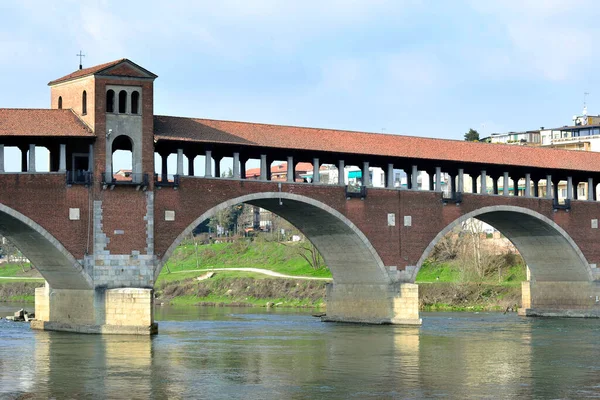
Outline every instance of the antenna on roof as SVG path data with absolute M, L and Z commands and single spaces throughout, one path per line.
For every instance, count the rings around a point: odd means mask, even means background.
M 82 58 L 86 56 L 82 53 L 81 49 L 79 53 L 80 54 L 76 54 L 80 59 L 79 68 L 81 71 L 82 67 Z

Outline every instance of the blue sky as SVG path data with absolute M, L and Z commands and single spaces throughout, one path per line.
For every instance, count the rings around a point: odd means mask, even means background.
M 58 2 L 26 1 L 0 2 L 0 108 L 49 108 L 48 81 L 78 69 L 77 51 L 85 52 L 84 67 L 126 57 L 160 76 L 155 83 L 155 114 L 160 114 L 380 132 L 458 139 L 471 127 L 487 135 L 493 132 L 531 129 L 569 124 L 573 115 L 582 111 L 583 93 L 587 91 L 589 113 L 600 113 L 600 75 L 597 71 L 600 55 L 596 49 L 600 40 L 600 2 L 567 0 L 456 0 L 452 1 L 384 0 L 281 0 L 159 1 L 65 0 Z

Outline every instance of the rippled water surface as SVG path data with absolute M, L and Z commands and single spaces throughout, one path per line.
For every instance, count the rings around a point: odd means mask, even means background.
M 306 313 L 292 311 L 234 308 L 163 307 L 156 310 L 160 333 L 154 337 L 76 335 L 65 333 L 30 331 L 27 325 L 0 321 L 0 398 L 41 398 L 188 399 L 320 399 L 451 398 L 600 398 L 600 320 L 562 319 L 527 319 L 511 314 L 479 313 L 423 313 L 423 326 L 419 328 L 323 323 Z M 0 316 L 17 309 L 17 305 L 1 305 Z

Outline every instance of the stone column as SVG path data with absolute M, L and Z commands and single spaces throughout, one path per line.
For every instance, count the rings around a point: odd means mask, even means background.
M 27 155 L 28 150 L 28 146 L 22 146 L 24 145 L 20 146 L 19 147 L 19 148 L 21 152 L 21 172 L 27 172 L 28 168 Z
M 441 167 L 436 167 L 435 170 L 435 191 L 438 192 L 442 192 L 441 177 Z
M 519 179 L 518 177 L 513 177 L 513 194 L 514 196 L 518 196 L 519 194 L 519 189 L 518 185 Z
M 164 154 L 160 154 L 161 158 L 161 181 L 163 182 L 167 182 L 168 180 L 168 168 L 167 164 L 168 156 L 170 154 L 165 153 Z
M 183 174 L 183 149 L 178 149 L 177 152 L 177 167 L 176 174 L 180 176 L 184 175 Z
M 487 177 L 486 172 L 487 171 L 483 170 L 481 172 L 481 194 L 486 194 L 487 192 Z
M 214 159 L 215 163 L 214 176 L 216 178 L 220 178 L 221 176 L 221 168 L 220 163 L 222 159 L 222 157 L 220 156 L 215 156 Z
M 531 175 L 530 173 L 526 173 L 525 176 L 525 197 L 531 197 L 531 187 L 530 189 L 531 183 Z
M 186 156 L 188 160 L 188 176 L 194 176 L 194 161 L 196 156 L 195 154 L 191 154 L 187 153 Z
M 212 177 L 212 151 L 210 150 L 206 150 L 205 153 L 205 177 L 209 178 Z
M 535 198 L 539 197 L 539 179 L 535 178 L 534 177 L 533 186 L 533 192 Z
M 240 174 L 240 156 L 239 152 L 234 152 L 233 155 L 233 178 L 236 179 L 240 179 L 241 175 Z
M 457 192 L 464 192 L 464 169 L 460 168 L 459 170 L 458 168 L 458 175 Z
M 386 179 L 386 187 L 389 188 L 393 188 L 394 186 L 394 166 L 392 163 L 388 163 Z
M 470 176 L 471 176 L 472 184 L 472 193 L 474 194 L 478 193 L 477 184 L 477 176 L 473 173 L 471 173 Z
M 3 173 L 4 171 L 4 145 L 2 144 L 0 144 L 0 173 Z
M 428 170 L 430 171 L 426 171 L 428 175 L 428 190 L 434 191 L 434 170 Z
M 573 183 L 572 178 L 573 177 L 569 176 L 567 178 L 567 199 L 572 200 L 574 199 L 573 192 Z
M 66 144 L 60 144 L 59 147 L 59 167 L 58 172 L 66 172 Z
M 448 173 L 448 177 L 449 193 L 451 194 L 452 198 L 454 198 L 457 191 L 456 189 L 456 185 L 455 181 L 456 175 L 452 174 L 453 173 Z
M 492 180 L 492 186 L 493 184 L 492 191 L 495 196 L 496 195 L 498 194 L 498 177 L 496 176 L 491 176 L 490 174 L 490 176 Z
M 262 181 L 266 181 L 267 179 L 267 158 L 266 154 L 261 154 L 260 157 L 260 180 Z
M 594 191 L 593 178 L 588 178 L 588 201 L 593 201 L 595 196 L 594 195 Z
M 504 196 L 508 196 L 509 194 L 509 176 L 508 172 L 504 172 L 503 175 L 503 194 Z
M 94 145 L 92 144 L 89 145 L 88 164 L 88 172 L 92 172 L 94 169 Z
M 295 181 L 294 166 L 293 156 L 288 156 L 287 159 L 287 174 L 286 181 L 289 182 L 293 182 Z
M 370 176 L 369 169 L 369 162 L 363 162 L 362 176 L 362 180 L 363 186 L 371 186 Z
M 34 144 L 30 144 L 29 147 L 29 157 L 28 172 L 36 172 L 35 161 L 35 146 Z
M 343 160 L 339 160 L 338 163 L 338 184 L 344 186 L 345 186 L 345 161 Z
M 546 197 L 547 199 L 551 199 L 553 197 L 552 194 L 552 179 L 551 175 L 547 175 L 546 178 Z
M 312 183 L 316 183 L 315 184 L 320 182 L 320 176 L 319 171 L 320 173 L 320 167 L 319 158 L 313 158 L 313 178 Z
M 410 189 L 418 190 L 418 169 L 417 165 L 412 165 L 411 172 L 411 185 Z
M 241 160 L 240 158 L 240 179 L 246 179 L 246 164 L 247 160 L 246 158 L 242 158 Z

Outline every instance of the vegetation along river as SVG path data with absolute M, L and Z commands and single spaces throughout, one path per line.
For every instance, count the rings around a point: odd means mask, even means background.
M 155 309 L 161 332 L 154 337 L 80 335 L 64 333 L 31 331 L 26 324 L 0 320 L 0 398 L 46 399 L 119 398 L 146 399 L 180 398 L 217 399 L 287 399 L 484 398 L 579 398 L 600 397 L 600 320 L 520 318 L 513 313 L 423 313 L 422 327 L 372 326 L 321 322 L 306 311 L 282 309 L 175 306 L 165 306 Z M 0 315 L 7 315 L 21 305 L 0 303 Z

